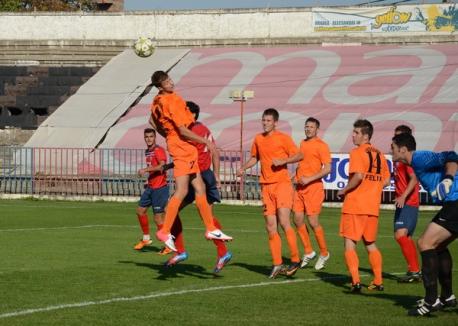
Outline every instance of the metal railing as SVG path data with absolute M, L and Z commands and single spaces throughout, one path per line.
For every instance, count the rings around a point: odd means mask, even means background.
M 71 148 L 31 148 L 7 146 L 0 146 L 0 193 L 9 194 L 76 196 L 141 196 L 147 176 L 138 176 L 137 171 L 145 166 L 144 149 L 93 149 Z M 236 173 L 240 166 L 240 156 L 238 151 L 221 151 L 221 194 L 224 199 L 240 199 L 240 184 L 236 178 Z M 247 199 L 259 199 L 259 186 L 257 182 L 257 166 L 247 172 L 246 187 Z M 174 186 L 169 172 L 170 187 Z
M 138 176 L 137 171 L 145 166 L 144 149 L 94 149 L 72 148 L 31 148 L 8 146 L 0 146 L 0 194 L 15 194 L 69 196 L 141 196 L 147 176 Z M 221 199 L 238 200 L 259 200 L 261 189 L 258 181 L 260 172 L 258 164 L 247 171 L 243 179 L 237 178 L 236 174 L 240 166 L 240 151 L 220 151 Z M 326 189 L 326 201 L 330 202 L 339 201 L 336 189 Z M 387 203 L 392 203 L 394 199 L 394 193 L 390 191 L 383 191 L 382 202 Z M 430 203 L 427 193 L 421 193 L 421 200 L 422 204 Z M 173 182 L 171 172 L 169 172 L 169 184 L 173 189 Z M 244 152 L 244 163 L 249 159 L 249 152 Z M 295 171 L 295 165 L 289 166 L 291 174 Z M 240 192 L 241 186 L 244 192 L 242 197 Z

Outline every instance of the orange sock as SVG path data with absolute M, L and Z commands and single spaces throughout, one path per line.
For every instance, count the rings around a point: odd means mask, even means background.
M 170 199 L 166 208 L 165 216 L 163 226 L 161 230 L 163 233 L 168 234 L 171 232 L 171 228 L 174 222 L 179 210 L 182 201 L 177 197 L 173 195 Z
M 143 233 L 143 235 L 149 235 L 149 224 L 148 217 L 145 213 L 144 215 L 137 215 L 138 220 Z
M 207 201 L 206 195 L 196 195 L 195 198 L 195 202 L 202 220 L 205 225 L 207 231 L 212 231 L 216 229 L 216 228 L 213 222 L 213 218 L 212 214 L 211 209 Z
M 171 233 L 175 238 L 174 243 L 175 241 L 175 245 L 178 254 L 185 252 L 184 241 L 184 239 L 182 229 L 182 223 L 180 218 L 178 214 L 175 220 L 171 229 Z
M 297 231 L 303 245 L 305 254 L 311 254 L 313 250 L 310 239 L 308 231 L 305 225 L 306 224 L 300 225 L 302 226 L 297 227 Z
M 215 245 L 217 249 L 217 256 L 220 257 L 224 256 L 227 252 L 227 248 L 224 241 L 218 240 L 213 240 L 213 242 Z M 213 217 L 213 222 L 216 228 L 220 229 L 222 228 L 221 225 L 216 217 Z
M 324 230 L 323 230 L 322 226 L 319 226 L 314 229 L 315 237 L 317 241 L 318 245 L 320 249 L 320 255 L 323 256 L 323 257 L 328 255 L 328 252 L 324 234 Z
M 297 239 L 293 228 L 289 228 L 285 233 L 286 235 L 288 246 L 289 246 L 291 261 L 292 262 L 296 263 L 300 261 L 298 248 L 297 245 Z
M 345 259 L 347 267 L 351 275 L 352 280 L 352 284 L 360 283 L 359 268 L 359 259 L 355 250 L 345 250 Z
M 273 265 L 278 265 L 282 264 L 281 243 L 281 239 L 278 233 L 279 232 L 277 232 L 273 234 L 269 234 L 269 247 L 271 252 Z
M 369 260 L 374 276 L 373 284 L 379 285 L 383 283 L 382 276 L 382 257 L 381 252 L 377 249 L 368 252 L 369 256 Z

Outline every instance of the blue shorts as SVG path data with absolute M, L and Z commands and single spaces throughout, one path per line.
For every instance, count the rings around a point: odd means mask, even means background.
M 148 187 L 144 190 L 139 202 L 139 206 L 145 208 L 151 206 L 154 214 L 163 213 L 167 204 L 169 196 L 169 189 L 168 185 L 163 186 L 163 187 L 155 189 Z
M 217 185 L 216 179 L 212 169 L 208 169 L 200 173 L 205 184 L 206 190 L 206 195 L 208 203 L 211 205 L 216 202 L 220 202 L 220 194 Z M 195 193 L 194 188 L 190 184 L 187 195 L 183 201 L 183 207 L 192 203 L 195 199 Z
M 418 216 L 418 212 L 419 208 L 414 206 L 404 205 L 403 208 L 396 207 L 394 218 L 394 231 L 404 228 L 408 230 L 408 235 L 412 237 L 416 227 Z

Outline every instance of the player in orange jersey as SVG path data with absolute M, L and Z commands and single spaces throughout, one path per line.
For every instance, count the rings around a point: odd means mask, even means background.
M 166 139 L 167 149 L 173 160 L 174 164 L 175 191 L 168 203 L 163 228 L 156 233 L 157 238 L 165 243 L 171 250 L 177 251 L 170 231 L 183 200 L 187 196 L 189 183 L 193 186 L 195 193 L 195 202 L 206 229 L 205 238 L 227 241 L 233 239 L 215 227 L 211 210 L 206 198 L 205 187 L 199 171 L 197 149 L 191 142 L 205 144 L 210 151 L 215 151 L 215 145 L 210 141 L 193 133 L 189 128 L 194 121 L 192 114 L 187 108 L 185 102 L 174 90 L 174 83 L 165 71 L 155 71 L 151 78 L 153 85 L 159 89 L 159 93 L 155 97 L 151 106 L 150 124 Z
M 375 243 L 378 229 L 378 218 L 383 187 L 390 185 L 390 172 L 384 155 L 369 143 L 373 133 L 373 125 L 367 120 L 357 120 L 353 126 L 352 141 L 357 147 L 350 152 L 349 169 L 349 180 L 346 186 L 337 193 L 340 198 L 344 197 L 340 227 L 340 235 L 344 238 L 345 260 L 352 279 L 352 286 L 350 291 L 354 293 L 361 293 L 359 270 L 359 259 L 355 249 L 358 241 L 363 240 L 367 250 L 371 267 L 375 277 L 368 287 L 369 290 L 383 291 L 382 268 L 382 256 Z
M 202 178 L 205 184 L 207 200 L 211 208 L 215 202 L 220 202 L 220 195 L 219 191 L 220 185 L 220 159 L 218 150 L 210 153 L 204 144 L 195 144 L 198 151 L 198 163 Z M 177 253 L 166 262 L 166 267 L 171 267 L 189 258 L 188 254 L 185 250 L 181 221 L 178 215 L 171 230 L 172 234 L 175 238 Z M 195 102 L 187 101 L 186 104 L 188 108 L 192 113 L 196 121 L 192 126 L 191 130 L 198 135 L 207 139 L 215 143 L 214 139 L 209 129 L 202 123 L 197 121 L 200 113 L 200 108 Z M 228 251 L 225 242 L 218 240 L 213 240 L 217 250 L 217 261 L 214 269 L 214 273 L 219 273 L 232 258 L 232 253 Z M 194 187 L 190 186 L 187 194 L 180 208 L 180 210 L 192 203 L 195 199 Z M 221 228 L 219 220 L 213 215 L 213 221 L 216 227 Z
M 301 141 L 300 147 L 300 151 L 303 155 L 303 159 L 299 162 L 296 173 L 296 180 L 297 184 L 294 199 L 293 209 L 294 213 L 294 221 L 300 238 L 304 247 L 304 254 L 301 265 L 301 268 L 306 266 L 316 255 L 312 248 L 307 228 L 304 222 L 304 213 L 307 215 L 308 221 L 314 232 L 320 251 L 320 255 L 315 265 L 315 269 L 319 270 L 323 269 L 330 256 L 326 243 L 324 235 L 324 231 L 318 220 L 324 198 L 324 191 L 323 184 L 321 179 L 331 172 L 331 157 L 329 147 L 326 143 L 317 136 L 320 123 L 317 119 L 310 117 L 305 121 L 305 131 L 306 139 Z
M 267 232 L 269 239 L 269 246 L 271 253 L 273 262 L 273 266 L 269 278 L 275 278 L 279 273 L 284 273 L 288 276 L 292 276 L 300 267 L 300 260 L 296 240 L 296 236 L 294 231 L 290 224 L 290 214 L 292 206 L 293 194 L 293 190 L 289 174 L 287 168 L 287 164 L 297 162 L 302 159 L 302 155 L 298 150 L 290 136 L 276 130 L 279 118 L 279 114 L 276 109 L 270 108 L 265 110 L 262 116 L 262 124 L 264 132 L 256 135 L 251 148 L 251 157 L 239 170 L 237 174 L 239 176 L 243 175 L 244 171 L 249 168 L 254 166 L 259 160 L 261 164 L 261 174 L 260 181 L 262 188 L 262 198 L 264 205 L 264 214 Z M 291 256 L 291 264 L 286 270 L 282 263 L 281 239 L 278 231 L 278 222 L 285 232 Z
M 154 220 L 159 230 L 163 222 L 165 207 L 167 203 L 169 195 L 169 189 L 167 184 L 166 175 L 163 170 L 163 168 L 167 160 L 165 149 L 156 144 L 156 133 L 154 129 L 148 128 L 144 130 L 144 139 L 147 146 L 145 153 L 146 167 L 138 170 L 138 174 L 142 176 L 148 173 L 148 181 L 143 192 L 136 210 L 138 220 L 143 233 L 143 238 L 133 248 L 139 250 L 152 243 L 149 231 L 149 223 L 147 213 L 148 206 L 152 206 Z

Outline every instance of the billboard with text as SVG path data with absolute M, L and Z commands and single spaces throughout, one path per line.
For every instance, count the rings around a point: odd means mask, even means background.
M 428 5 L 409 6 L 375 7 L 323 8 L 312 8 L 312 26 L 314 32 L 368 32 L 372 33 L 427 32 L 455 32 L 458 27 L 458 9 L 455 4 L 445 4 L 441 5 L 433 4 Z

